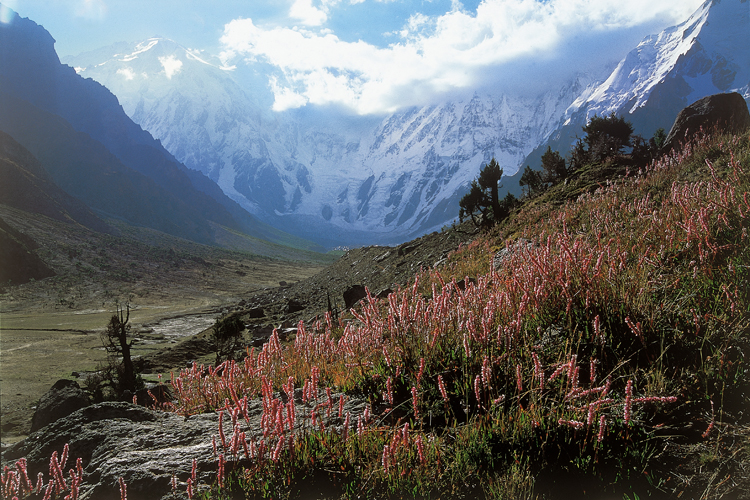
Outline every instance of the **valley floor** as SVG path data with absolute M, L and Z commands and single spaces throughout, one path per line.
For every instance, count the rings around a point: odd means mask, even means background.
M 0 287 L 0 409 L 2 441 L 6 443 L 23 439 L 29 430 L 35 404 L 56 380 L 93 370 L 106 358 L 100 338 L 117 304 L 131 304 L 131 326 L 137 338 L 134 355 L 143 356 L 174 345 L 179 337 L 198 333 L 210 327 L 217 317 L 237 306 L 247 294 L 277 287 L 281 281 L 293 283 L 317 273 L 330 258 L 318 255 L 316 260 L 279 260 L 199 245 L 175 238 L 162 241 L 161 246 L 152 244 L 157 235 L 143 230 L 132 237 L 112 237 L 11 209 L 0 204 L 0 217 L 35 240 L 40 245 L 39 254 L 56 272 L 58 276 L 17 286 Z

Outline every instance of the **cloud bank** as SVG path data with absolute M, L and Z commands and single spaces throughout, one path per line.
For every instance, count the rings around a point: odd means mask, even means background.
M 523 88 L 550 74 L 570 72 L 576 57 L 581 60 L 605 56 L 621 35 L 639 28 L 671 25 L 683 21 L 701 4 L 703 0 L 629 0 L 483 0 L 474 12 L 467 11 L 460 2 L 453 0 L 451 10 L 437 17 L 415 13 L 396 35 L 397 41 L 383 48 L 360 40 L 344 41 L 324 27 L 329 14 L 341 1 L 327 0 L 314 4 L 312 0 L 295 0 L 289 12 L 289 19 L 306 27 L 258 26 L 249 18 L 238 18 L 226 24 L 221 39 L 225 64 L 241 59 L 271 64 L 280 74 L 268 83 L 275 96 L 274 109 L 280 111 L 310 104 L 343 106 L 359 114 L 375 114 L 392 112 L 404 106 L 422 104 L 441 94 L 498 83 Z

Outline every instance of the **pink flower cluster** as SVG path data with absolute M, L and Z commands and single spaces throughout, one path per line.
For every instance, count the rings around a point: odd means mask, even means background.
M 64 470 L 68 460 L 69 446 L 66 442 L 59 460 L 57 451 L 53 451 L 49 465 L 49 480 L 45 483 L 44 475 L 40 472 L 37 476 L 36 483 L 32 483 L 28 475 L 26 458 L 22 458 L 15 463 L 15 467 L 5 466 L 0 477 L 0 492 L 3 498 L 9 499 L 29 496 L 33 494 L 42 495 L 44 500 L 50 500 L 53 496 L 58 497 L 66 492 L 65 500 L 77 500 L 84 473 L 81 457 L 77 459 L 75 467 L 68 470 L 69 481 L 67 480 Z

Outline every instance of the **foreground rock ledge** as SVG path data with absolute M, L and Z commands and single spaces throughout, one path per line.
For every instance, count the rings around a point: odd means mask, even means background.
M 162 498 L 171 492 L 170 482 L 173 473 L 185 481 L 190 473 L 193 459 L 197 460 L 201 480 L 208 482 L 216 469 L 212 449 L 212 436 L 218 433 L 218 416 L 215 412 L 186 418 L 175 414 L 156 411 L 128 403 L 108 402 L 83 408 L 35 432 L 25 440 L 9 448 L 3 455 L 2 460 L 4 464 L 26 457 L 31 478 L 39 472 L 48 473 L 50 457 L 55 450 L 60 454 L 66 442 L 70 447 L 69 461 L 65 469 L 75 465 L 76 458 L 82 458 L 85 472 L 81 493 L 81 499 L 120 499 L 118 478 L 123 477 L 127 483 L 130 500 Z
M 75 466 L 75 460 L 80 457 L 83 461 L 84 477 L 80 498 L 84 500 L 120 499 L 118 480 L 122 476 L 126 482 L 129 500 L 149 500 L 163 498 L 188 498 L 184 495 L 186 482 L 191 473 L 193 459 L 197 460 L 198 484 L 211 484 L 216 478 L 217 463 L 213 451 L 213 438 L 219 443 L 219 415 L 215 412 L 186 417 L 173 413 L 158 411 L 124 402 L 107 402 L 86 407 L 48 425 L 6 450 L 1 457 L 3 465 L 12 466 L 18 458 L 26 457 L 30 477 L 35 478 L 39 471 L 48 476 L 50 457 L 55 450 L 60 455 L 65 444 L 69 443 L 69 458 L 65 470 Z M 249 423 L 241 420 L 241 427 L 249 439 L 260 437 L 262 406 L 260 399 L 248 401 Z M 310 427 L 311 404 L 302 405 L 300 388 L 294 392 L 299 413 L 295 433 Z M 355 418 L 364 411 L 366 402 L 349 397 L 343 409 Z M 320 415 L 327 428 L 340 431 L 341 423 L 333 411 L 331 416 Z M 231 419 L 225 413 L 223 425 L 228 440 L 232 431 Z M 178 495 L 172 494 L 171 480 L 173 475 L 178 478 Z

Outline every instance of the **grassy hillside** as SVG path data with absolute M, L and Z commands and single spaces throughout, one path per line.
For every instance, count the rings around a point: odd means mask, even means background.
M 747 489 L 746 466 L 750 457 L 747 409 L 750 379 L 747 369 L 750 259 L 747 230 L 750 225 L 750 144 L 746 136 L 702 138 L 634 173 L 616 162 L 591 166 L 577 178 L 532 201 L 492 232 L 455 252 L 445 267 L 417 275 L 413 285 L 382 300 L 371 300 L 355 312 L 353 323 L 306 325 L 291 345 L 282 346 L 273 339 L 244 363 L 214 371 L 186 370 L 177 379 L 179 399 L 173 410 L 187 414 L 223 406 L 237 396 L 263 397 L 268 409 L 267 454 L 241 467 L 231 486 L 255 497 L 298 496 L 323 481 L 335 485 L 336 494 L 353 497 L 505 497 L 630 496 L 718 496 Z M 341 416 L 346 428 L 309 431 L 286 447 L 285 400 L 277 395 L 291 386 L 329 388 L 369 400 L 371 415 Z M 466 276 L 472 278 L 464 289 L 455 283 Z
M 750 351 L 750 245 L 750 136 L 703 137 L 635 172 L 623 158 L 587 167 L 573 179 L 528 202 L 493 231 L 454 251 L 442 266 L 416 275 L 413 282 L 382 300 L 369 298 L 336 322 L 329 317 L 304 325 L 282 345 L 277 334 L 242 362 L 183 370 L 171 380 L 178 398 L 168 409 L 186 415 L 220 409 L 227 416 L 216 440 L 217 482 L 200 494 L 212 498 L 576 498 L 742 498 L 750 489 L 750 421 L 747 413 L 750 381 L 745 353 Z M 263 399 L 263 426 L 248 440 L 241 426 L 248 398 Z M 343 413 L 343 397 L 367 403 L 364 412 Z M 336 424 L 323 425 L 315 415 L 332 414 Z M 300 429 L 301 418 L 312 419 L 312 425 Z

